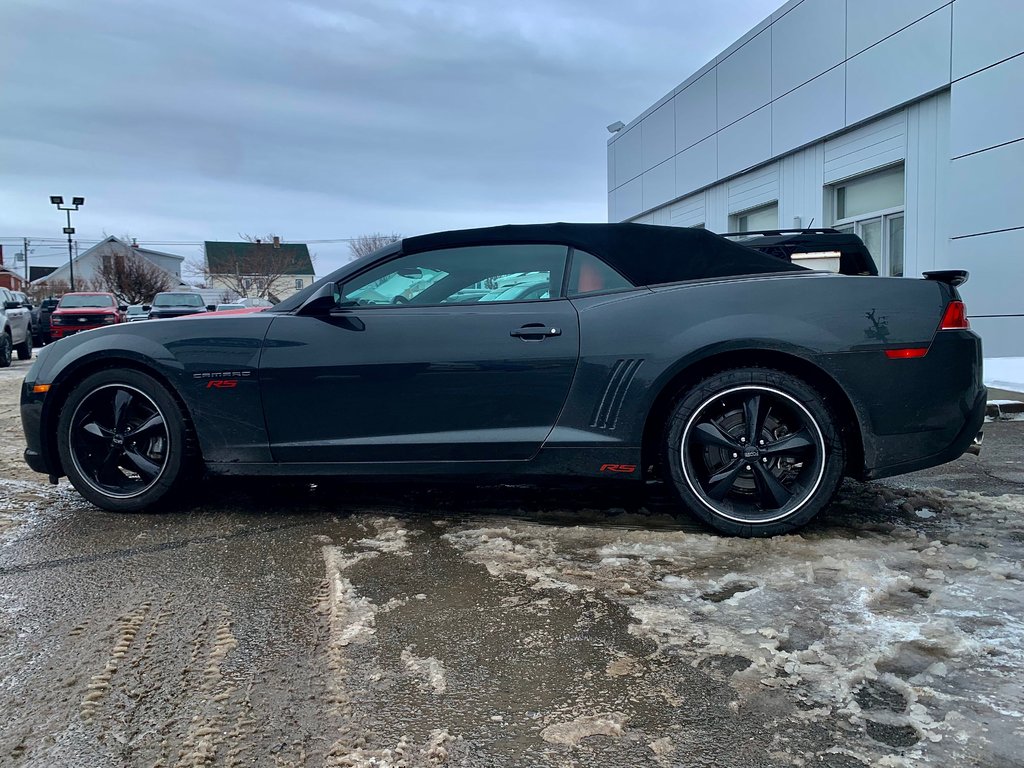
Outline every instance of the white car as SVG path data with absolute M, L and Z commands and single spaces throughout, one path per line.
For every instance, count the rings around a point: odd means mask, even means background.
M 11 365 L 13 351 L 17 351 L 19 360 L 29 360 L 32 356 L 32 342 L 30 310 L 7 288 L 0 288 L 0 299 L 2 303 L 0 310 L 3 332 L 0 336 L 0 368 L 5 368 Z

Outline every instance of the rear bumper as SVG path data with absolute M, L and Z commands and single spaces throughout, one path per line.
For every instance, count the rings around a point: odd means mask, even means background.
M 929 468 L 953 461 L 968 452 L 976 453 L 975 439 L 979 438 L 977 445 L 980 449 L 980 433 L 985 419 L 987 395 L 983 387 L 977 400 L 969 412 L 961 430 L 957 433 L 953 440 L 947 444 L 937 448 L 935 453 L 896 464 L 870 469 L 865 472 L 865 479 L 876 479 L 903 474 Z

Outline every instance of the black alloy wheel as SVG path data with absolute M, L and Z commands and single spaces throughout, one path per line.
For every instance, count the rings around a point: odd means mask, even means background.
M 831 500 L 843 476 L 843 449 L 832 418 L 819 394 L 802 381 L 782 372 L 759 369 L 744 369 L 715 375 L 688 392 L 678 404 L 669 431 L 668 460 L 677 492 L 695 514 L 723 532 L 751 536 L 784 533 L 805 523 Z
M 96 505 L 112 511 L 137 511 L 151 506 L 161 500 L 176 486 L 187 465 L 185 448 L 187 428 L 179 406 L 163 386 L 144 373 L 130 371 L 104 371 L 88 377 L 72 391 L 61 413 L 58 428 L 58 446 L 63 467 L 76 490 Z

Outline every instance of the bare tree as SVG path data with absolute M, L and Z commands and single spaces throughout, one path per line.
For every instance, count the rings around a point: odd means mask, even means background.
M 170 290 L 173 286 L 171 276 L 157 265 L 128 249 L 112 246 L 101 257 L 93 283 L 96 289 L 113 293 L 120 303 L 131 304 L 150 303 L 158 292 Z
M 361 235 L 354 238 L 349 242 L 349 246 L 352 259 L 356 259 L 370 254 L 394 242 L 402 239 L 402 235 L 398 233 L 385 234 L 380 232 L 376 232 L 371 234 Z
M 50 298 L 57 298 L 70 291 L 70 284 L 64 280 L 44 280 L 31 283 L 25 293 L 32 299 L 33 304 L 39 304 L 43 299 Z

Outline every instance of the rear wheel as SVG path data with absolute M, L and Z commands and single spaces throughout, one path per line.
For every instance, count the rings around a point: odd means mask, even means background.
M 165 500 L 180 487 L 188 467 L 187 441 L 188 427 L 180 407 L 164 386 L 148 375 L 132 370 L 98 372 L 86 378 L 72 391 L 62 409 L 58 424 L 58 447 L 63 467 L 74 487 L 90 502 L 108 511 L 131 512 L 147 509 Z
M 24 341 L 16 347 L 17 354 L 19 360 L 28 360 L 32 358 L 33 342 L 33 338 L 31 332 L 26 332 L 26 336 Z
M 844 450 L 835 420 L 819 393 L 799 378 L 779 371 L 747 367 L 714 374 L 684 394 L 675 404 L 667 432 L 664 457 L 677 495 L 694 514 L 719 531 L 740 536 L 769 536 L 789 532 L 807 523 L 831 501 L 843 478 Z

